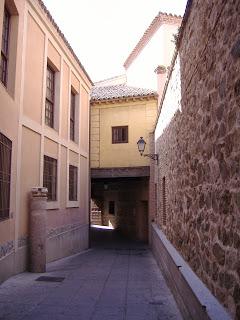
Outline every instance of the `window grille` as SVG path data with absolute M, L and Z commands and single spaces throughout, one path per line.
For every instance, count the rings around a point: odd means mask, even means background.
M 48 190 L 48 200 L 51 201 L 56 201 L 57 199 L 57 160 L 47 156 L 44 156 L 44 167 L 43 182 L 43 186 L 47 188 Z
M 69 166 L 69 201 L 77 201 L 77 193 L 78 175 L 78 168 L 74 166 L 70 165 Z
M 9 218 L 10 202 L 10 191 L 11 171 L 11 160 L 12 146 L 12 142 L 6 137 L 2 134 L 0 132 L 0 220 L 1 220 Z

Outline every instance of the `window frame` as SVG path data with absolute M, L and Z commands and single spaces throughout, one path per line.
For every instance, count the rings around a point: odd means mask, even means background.
M 46 187 L 48 190 L 48 199 L 47 199 L 50 203 L 50 201 L 54 202 L 57 201 L 57 195 L 58 172 L 58 166 L 57 159 L 44 155 L 43 176 L 43 187 Z M 47 165 L 49 170 L 49 171 L 52 170 L 51 172 L 48 172 L 47 171 Z M 49 183 L 51 183 L 51 188 L 48 187 Z M 49 188 L 51 191 L 51 193 L 49 193 Z M 51 166 L 53 167 L 49 167 L 49 165 Z
M 128 143 L 128 126 L 115 126 L 113 127 L 112 128 L 112 144 Z M 125 139 L 123 138 L 124 132 L 125 130 Z M 119 139 L 119 137 L 120 135 L 122 139 Z M 121 130 L 121 132 L 119 135 L 119 131 Z
M 10 25 L 11 15 L 9 11 L 6 6 L 4 6 L 3 21 L 1 42 L 2 40 L 1 48 L 1 52 L 0 71 L 0 80 L 5 87 L 7 87 L 8 75 L 9 55 L 10 35 Z
M 10 209 L 11 187 L 11 173 L 12 151 L 12 141 L 0 132 L 0 185 L 2 185 L 4 189 L 3 189 L 1 194 L 6 198 L 1 198 L 0 194 L 0 222 L 2 221 L 10 218 Z M 8 160 L 4 162 L 4 158 Z M 3 164 L 2 167 L 2 171 L 1 168 L 1 163 Z M 4 207 L 5 203 L 6 205 L 4 209 Z M 8 155 L 7 153 L 8 150 Z
M 69 164 L 69 168 L 68 183 L 68 201 L 71 202 L 77 202 L 78 200 L 78 167 L 73 165 Z M 73 177 L 71 177 L 71 172 L 73 175 Z
M 70 140 L 74 142 L 76 142 L 76 136 L 75 132 L 76 128 L 76 95 L 73 90 L 71 90 L 70 107 L 70 113 L 69 124 Z
M 47 64 L 46 77 L 46 88 L 45 107 L 45 124 L 51 128 L 54 128 L 55 123 L 54 119 L 55 107 L 55 82 L 56 78 L 55 74 L 56 74 L 55 70 L 51 67 L 49 63 Z M 50 90 L 50 96 L 48 93 Z M 51 84 L 50 85 L 50 86 L 47 85 Z M 51 75 L 50 77 L 48 76 Z

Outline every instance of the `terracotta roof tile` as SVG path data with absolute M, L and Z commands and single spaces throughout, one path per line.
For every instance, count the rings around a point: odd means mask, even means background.
M 94 87 L 92 88 L 91 97 L 91 102 L 96 101 L 109 100 L 125 98 L 142 97 L 156 97 L 158 96 L 156 91 L 149 89 L 140 88 L 128 86 L 124 84 L 120 84 L 120 85 L 107 86 L 99 87 Z

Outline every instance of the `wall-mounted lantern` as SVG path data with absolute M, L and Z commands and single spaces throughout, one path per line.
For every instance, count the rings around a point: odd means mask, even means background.
M 158 164 L 158 154 L 143 154 L 145 149 L 146 143 L 144 139 L 142 138 L 144 137 L 140 137 L 140 138 L 137 143 L 138 149 L 139 152 L 141 156 L 148 157 L 153 160 L 157 161 Z

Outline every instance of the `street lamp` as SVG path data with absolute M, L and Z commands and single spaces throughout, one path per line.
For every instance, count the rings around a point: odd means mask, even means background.
M 143 155 L 144 157 L 148 157 L 153 160 L 156 160 L 158 164 L 158 154 L 143 154 L 145 149 L 146 143 L 144 139 L 142 138 L 144 137 L 140 137 L 140 138 L 137 143 L 138 149 L 139 152 L 141 156 Z
M 143 138 L 144 137 L 140 137 L 140 138 L 137 143 L 138 147 L 138 151 L 139 151 L 141 156 L 142 156 L 145 149 L 146 142 L 145 141 Z

